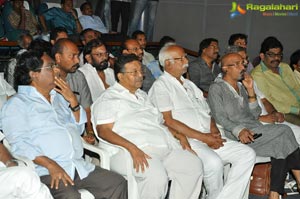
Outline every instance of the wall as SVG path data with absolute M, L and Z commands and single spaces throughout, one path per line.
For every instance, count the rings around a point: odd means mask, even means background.
M 154 34 L 154 40 L 158 40 L 165 35 L 169 35 L 175 38 L 179 44 L 193 50 L 198 51 L 198 47 L 201 40 L 208 37 L 214 37 L 218 39 L 222 55 L 227 45 L 228 39 L 231 34 L 240 32 L 248 35 L 248 53 L 252 59 L 259 54 L 260 45 L 264 38 L 268 36 L 276 36 L 282 43 L 284 47 L 284 61 L 288 61 L 291 53 L 300 48 L 300 0 L 294 0 L 285 1 L 275 0 L 253 0 L 248 1 L 242 0 L 236 1 L 242 8 L 246 8 L 246 3 L 263 4 L 299 4 L 297 11 L 291 11 L 299 16 L 271 16 L 267 17 L 262 15 L 259 11 L 247 11 L 245 15 L 240 16 L 230 19 L 230 11 L 232 7 L 232 1 L 226 0 L 160 0 L 157 13 L 156 24 Z M 288 11 L 277 11 L 286 13 Z M 274 13 L 270 11 L 267 13 Z

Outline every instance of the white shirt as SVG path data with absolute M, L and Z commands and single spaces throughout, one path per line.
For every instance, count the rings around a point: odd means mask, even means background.
M 104 84 L 102 80 L 99 76 L 95 67 L 88 63 L 85 63 L 84 65 L 79 68 L 79 69 L 84 75 L 86 79 L 91 93 L 93 103 L 94 102 L 97 101 L 96 100 L 101 94 L 105 89 L 105 88 Z M 113 69 L 109 68 L 108 68 L 104 70 L 104 71 L 106 83 L 111 86 L 116 82 L 114 73 Z
M 143 56 L 142 63 L 146 66 L 151 62 L 155 60 L 154 56 L 150 53 L 149 53 L 144 50 L 143 51 Z
M 3 104 L 7 101 L 7 97 L 14 95 L 16 93 L 12 86 L 10 85 L 5 81 L 3 73 L 1 73 L 0 76 L 0 109 L 2 108 Z
M 113 123 L 113 132 L 114 132 L 140 147 L 144 147 L 148 146 L 153 147 L 163 147 L 165 148 L 180 147 L 166 127 L 163 125 L 164 121 L 161 113 L 154 107 L 151 104 L 148 100 L 147 94 L 143 91 L 139 89 L 133 94 L 128 90 L 118 83 L 115 83 L 112 87 L 108 88 L 96 101 L 92 106 L 92 120 L 94 131 L 97 125 Z
M 161 76 L 155 81 L 148 94 L 151 101 L 159 110 L 161 112 L 172 111 L 172 117 L 177 120 L 196 130 L 206 133 L 210 133 L 210 124 L 211 118 L 210 113 L 210 109 L 205 99 L 201 90 L 192 82 L 182 77 L 181 78 L 183 85 L 174 77 L 165 71 L 163 75 Z

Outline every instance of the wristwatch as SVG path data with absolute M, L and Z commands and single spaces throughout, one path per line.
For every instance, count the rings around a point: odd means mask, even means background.
M 76 112 L 76 111 L 80 110 L 80 105 L 78 103 L 76 106 L 72 107 L 71 106 L 70 104 L 69 107 L 72 111 L 72 112 Z

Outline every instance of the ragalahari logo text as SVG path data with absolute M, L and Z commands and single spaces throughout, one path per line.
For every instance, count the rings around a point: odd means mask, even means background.
M 246 10 L 242 8 L 241 7 L 240 5 L 235 2 L 232 2 L 232 7 L 230 11 L 231 15 L 230 13 L 230 18 L 235 18 L 233 17 L 244 15 L 246 14 Z

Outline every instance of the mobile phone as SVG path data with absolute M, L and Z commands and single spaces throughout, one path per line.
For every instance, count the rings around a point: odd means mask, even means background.
M 256 139 L 262 136 L 262 133 L 257 133 L 259 134 L 255 133 L 253 136 L 253 139 Z

